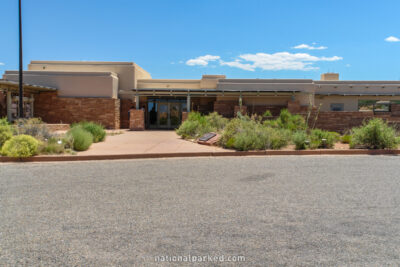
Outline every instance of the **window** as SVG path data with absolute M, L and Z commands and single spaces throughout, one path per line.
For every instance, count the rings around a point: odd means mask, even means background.
M 359 110 L 360 111 L 373 111 L 374 113 L 377 112 L 390 112 L 391 110 L 391 101 L 370 100 L 369 100 L 359 100 L 358 104 Z
M 344 104 L 342 103 L 331 103 L 330 108 L 331 111 L 344 111 Z

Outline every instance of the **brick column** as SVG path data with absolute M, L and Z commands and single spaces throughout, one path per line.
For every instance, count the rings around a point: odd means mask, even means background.
M 182 123 L 186 120 L 188 116 L 188 112 L 182 112 L 182 122 L 181 120 Z
M 141 109 L 132 109 L 128 112 L 130 112 L 130 118 L 129 125 L 129 129 L 135 131 L 145 130 L 145 124 L 144 111 Z
M 246 115 L 247 113 L 247 106 L 243 105 L 242 105 L 240 110 L 240 106 L 235 106 L 234 109 L 234 113 L 236 116 L 239 111 L 240 111 L 242 115 Z

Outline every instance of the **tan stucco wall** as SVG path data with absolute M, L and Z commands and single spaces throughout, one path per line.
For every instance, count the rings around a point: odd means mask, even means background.
M 317 106 L 318 107 L 321 103 L 321 111 L 331 111 L 329 106 L 333 103 L 343 103 L 344 105 L 344 111 L 358 111 L 358 101 L 361 100 L 400 100 L 400 96 L 315 96 L 315 106 Z
M 138 80 L 137 84 L 137 88 L 140 89 L 146 89 L 161 88 L 182 89 L 200 89 L 200 80 L 179 80 L 153 79 L 150 79 L 146 80 Z
M 28 66 L 28 70 L 45 71 L 59 71 L 82 72 L 111 72 L 115 73 L 118 77 L 118 90 L 130 90 L 136 88 L 136 83 L 137 79 L 144 79 L 142 78 L 150 79 L 151 75 L 136 64 L 132 62 L 96 62 L 74 61 L 32 61 Z
M 24 82 L 30 84 L 52 87 L 57 89 L 58 96 L 65 97 L 93 97 L 114 98 L 118 98 L 118 78 L 115 73 L 107 72 L 72 72 L 42 71 L 24 71 Z M 13 81 L 18 81 L 18 71 L 6 71 L 3 77 L 8 80 Z

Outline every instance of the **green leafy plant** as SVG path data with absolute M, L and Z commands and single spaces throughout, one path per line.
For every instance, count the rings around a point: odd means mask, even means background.
M 291 131 L 305 130 L 307 128 L 306 125 L 305 119 L 300 115 L 294 115 L 290 113 L 287 109 L 282 109 L 279 116 L 276 120 L 268 120 L 264 122 L 265 125 L 270 127 L 277 128 L 287 129 Z
M 344 144 L 350 144 L 352 139 L 352 136 L 350 135 L 343 135 L 341 138 L 341 142 Z
M 213 127 L 210 122 L 206 117 L 202 115 L 198 112 L 189 112 L 187 120 L 184 121 L 176 131 L 176 133 L 185 139 L 195 139 L 200 137 L 204 134 L 210 132 L 217 131 L 217 128 Z
M 13 132 L 11 126 L 7 124 L 0 123 L 0 149 L 6 141 L 12 138 L 13 134 Z
M 217 131 L 221 130 L 225 127 L 228 122 L 228 119 L 220 115 L 216 112 L 211 112 L 213 113 L 208 114 L 205 118 L 210 126 Z
M 277 129 L 266 126 L 262 124 L 257 120 L 248 118 L 247 116 L 242 116 L 244 117 L 232 119 L 226 126 L 219 141 L 220 145 L 227 148 L 232 148 L 243 151 L 250 150 L 279 149 L 287 145 L 290 139 L 290 131 L 286 129 Z
M 266 110 L 263 114 L 263 117 L 272 117 L 272 114 L 270 110 Z
M 93 141 L 93 137 L 91 133 L 79 126 L 76 126 L 71 128 L 71 129 L 67 134 L 67 135 L 71 135 L 73 139 L 73 149 L 77 151 L 84 151 L 88 149 L 91 145 Z
M 350 145 L 351 149 L 359 146 L 371 149 L 385 149 L 387 148 L 392 149 L 396 148 L 399 144 L 399 140 L 396 135 L 396 131 L 380 118 L 376 118 L 366 122 L 360 127 L 353 128 L 351 132 L 352 137 Z
M 4 118 L 0 118 L 0 126 L 6 126 L 10 125 L 10 124 L 7 119 L 6 117 L 2 117 Z
M 293 134 L 292 140 L 295 145 L 295 149 L 298 150 L 303 150 L 307 148 L 308 147 L 308 143 L 307 142 L 309 138 L 306 132 L 304 131 L 298 131 Z
M 3 146 L 1 151 L 3 155 L 11 157 L 20 157 L 18 158 L 30 157 L 36 155 L 38 150 L 39 142 L 38 140 L 33 137 L 29 135 L 19 135 L 13 137 L 5 142 Z
M 76 124 L 73 124 L 72 127 L 73 128 L 77 126 L 79 126 L 83 128 L 85 130 L 92 134 L 93 138 L 93 142 L 95 143 L 104 141 L 106 137 L 106 132 L 103 126 L 100 124 L 93 122 L 92 122 L 83 121 Z
M 314 149 L 319 148 L 332 148 L 337 141 L 339 140 L 340 136 L 339 134 L 335 132 L 331 132 L 318 129 L 315 129 L 310 131 L 310 148 Z

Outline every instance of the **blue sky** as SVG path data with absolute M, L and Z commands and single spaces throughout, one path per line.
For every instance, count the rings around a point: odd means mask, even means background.
M 250 0 L 242 1 L 228 0 L 152 0 L 140 1 L 118 0 L 23 0 L 24 68 L 32 60 L 87 60 L 110 61 L 133 61 L 151 73 L 153 78 L 200 78 L 202 74 L 226 74 L 228 78 L 304 78 L 319 79 L 320 74 L 328 71 L 340 73 L 342 80 L 400 80 L 400 39 L 399 1 L 389 0 L 382 1 L 340 0 L 333 1 L 323 0 L 286 1 Z M 2 0 L 2 11 L 0 33 L 0 72 L 18 68 L 17 0 Z

